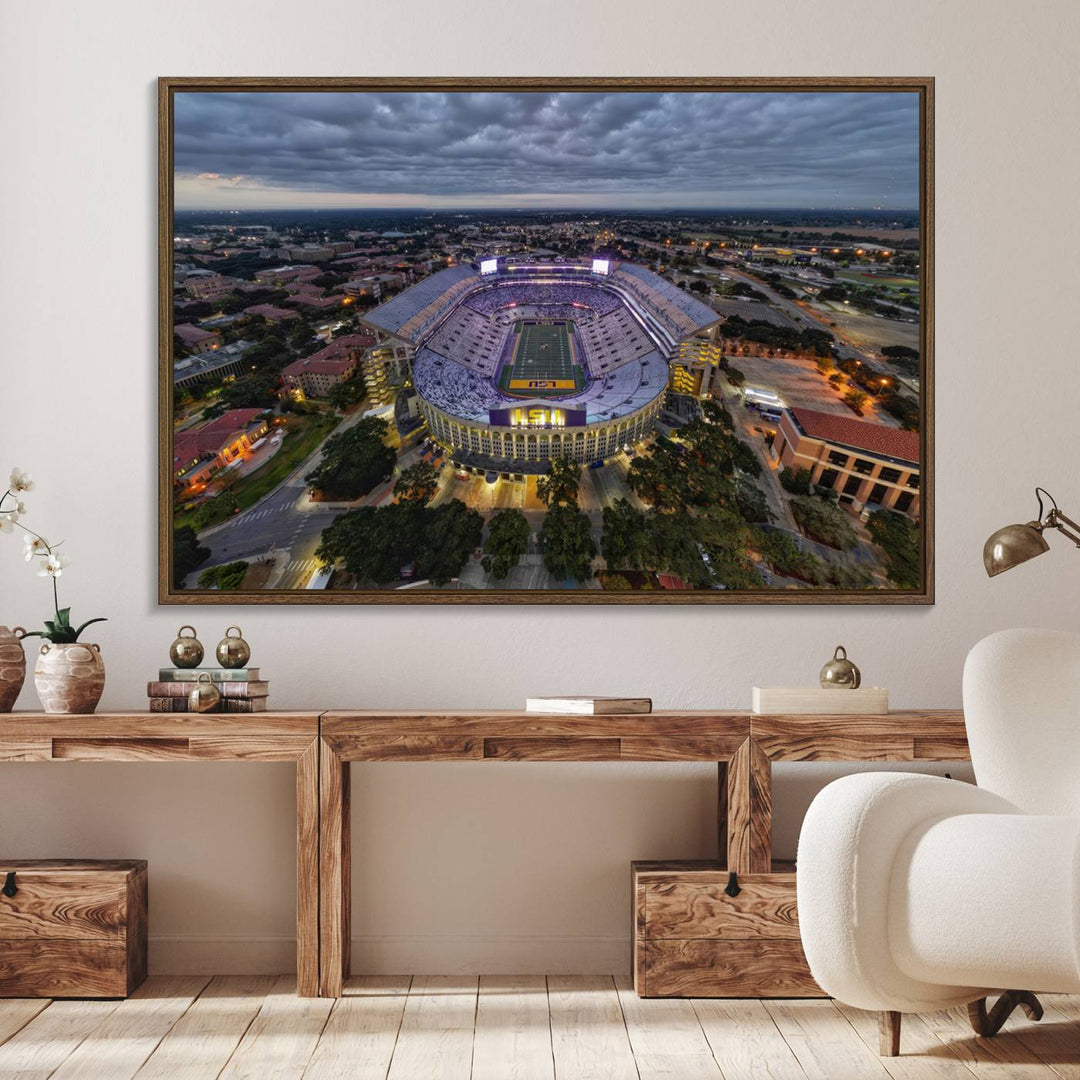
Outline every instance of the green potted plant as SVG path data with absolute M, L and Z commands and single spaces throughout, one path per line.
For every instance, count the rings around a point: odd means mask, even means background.
M 48 713 L 93 713 L 104 689 L 105 671 L 98 644 L 80 642 L 80 635 L 89 625 L 106 619 L 94 618 L 76 626 L 70 621 L 70 608 L 60 608 L 57 581 L 70 561 L 57 550 L 62 542 L 51 545 L 42 535 L 26 526 L 21 520 L 27 510 L 20 496 L 34 489 L 30 475 L 15 467 L 10 475 L 8 488 L 0 498 L 0 533 L 12 532 L 16 528 L 24 533 L 24 557 L 27 562 L 37 563 L 37 575 L 51 579 L 54 603 L 54 618 L 45 621 L 43 630 L 26 633 L 24 637 L 41 637 L 43 641 L 34 668 L 35 684 L 44 709 Z

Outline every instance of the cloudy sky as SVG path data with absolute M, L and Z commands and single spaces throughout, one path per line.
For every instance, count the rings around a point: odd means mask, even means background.
M 918 203 L 918 105 L 915 93 L 547 93 L 213 93 L 177 93 L 175 101 L 175 196 L 177 209 L 348 207 L 752 208 L 915 208 Z

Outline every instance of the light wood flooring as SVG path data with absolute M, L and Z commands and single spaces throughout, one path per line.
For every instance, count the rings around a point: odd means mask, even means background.
M 1036 1025 L 1017 1015 L 993 1041 L 974 1038 L 961 1011 L 905 1018 L 901 1058 L 878 1058 L 876 1017 L 824 1000 L 641 1000 L 625 977 L 553 976 L 352 978 L 341 1001 L 295 998 L 292 976 L 153 977 L 126 1001 L 0 1000 L 0 1080 L 478 1080 L 847 1080 L 959 1078 L 1080 1078 L 1080 997 L 1045 995 L 1046 1017 Z

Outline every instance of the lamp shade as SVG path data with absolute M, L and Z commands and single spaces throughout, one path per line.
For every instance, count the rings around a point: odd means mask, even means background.
M 992 577 L 1049 550 L 1049 545 L 1043 536 L 1041 528 L 1036 521 L 1025 524 L 1011 524 L 996 531 L 989 537 L 984 546 L 983 556 L 984 566 L 988 575 Z

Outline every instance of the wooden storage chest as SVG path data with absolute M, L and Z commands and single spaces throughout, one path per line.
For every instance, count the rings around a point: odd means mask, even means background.
M 0 997 L 54 997 L 107 998 L 128 996 L 147 975 L 147 863 L 143 860 L 89 861 L 67 860 L 0 860 Z
M 798 927 L 794 865 L 774 862 L 771 873 L 738 875 L 729 896 L 730 873 L 714 861 L 633 862 L 632 864 L 634 919 L 633 973 L 635 990 L 643 997 L 824 997 L 811 975 L 801 945 Z

